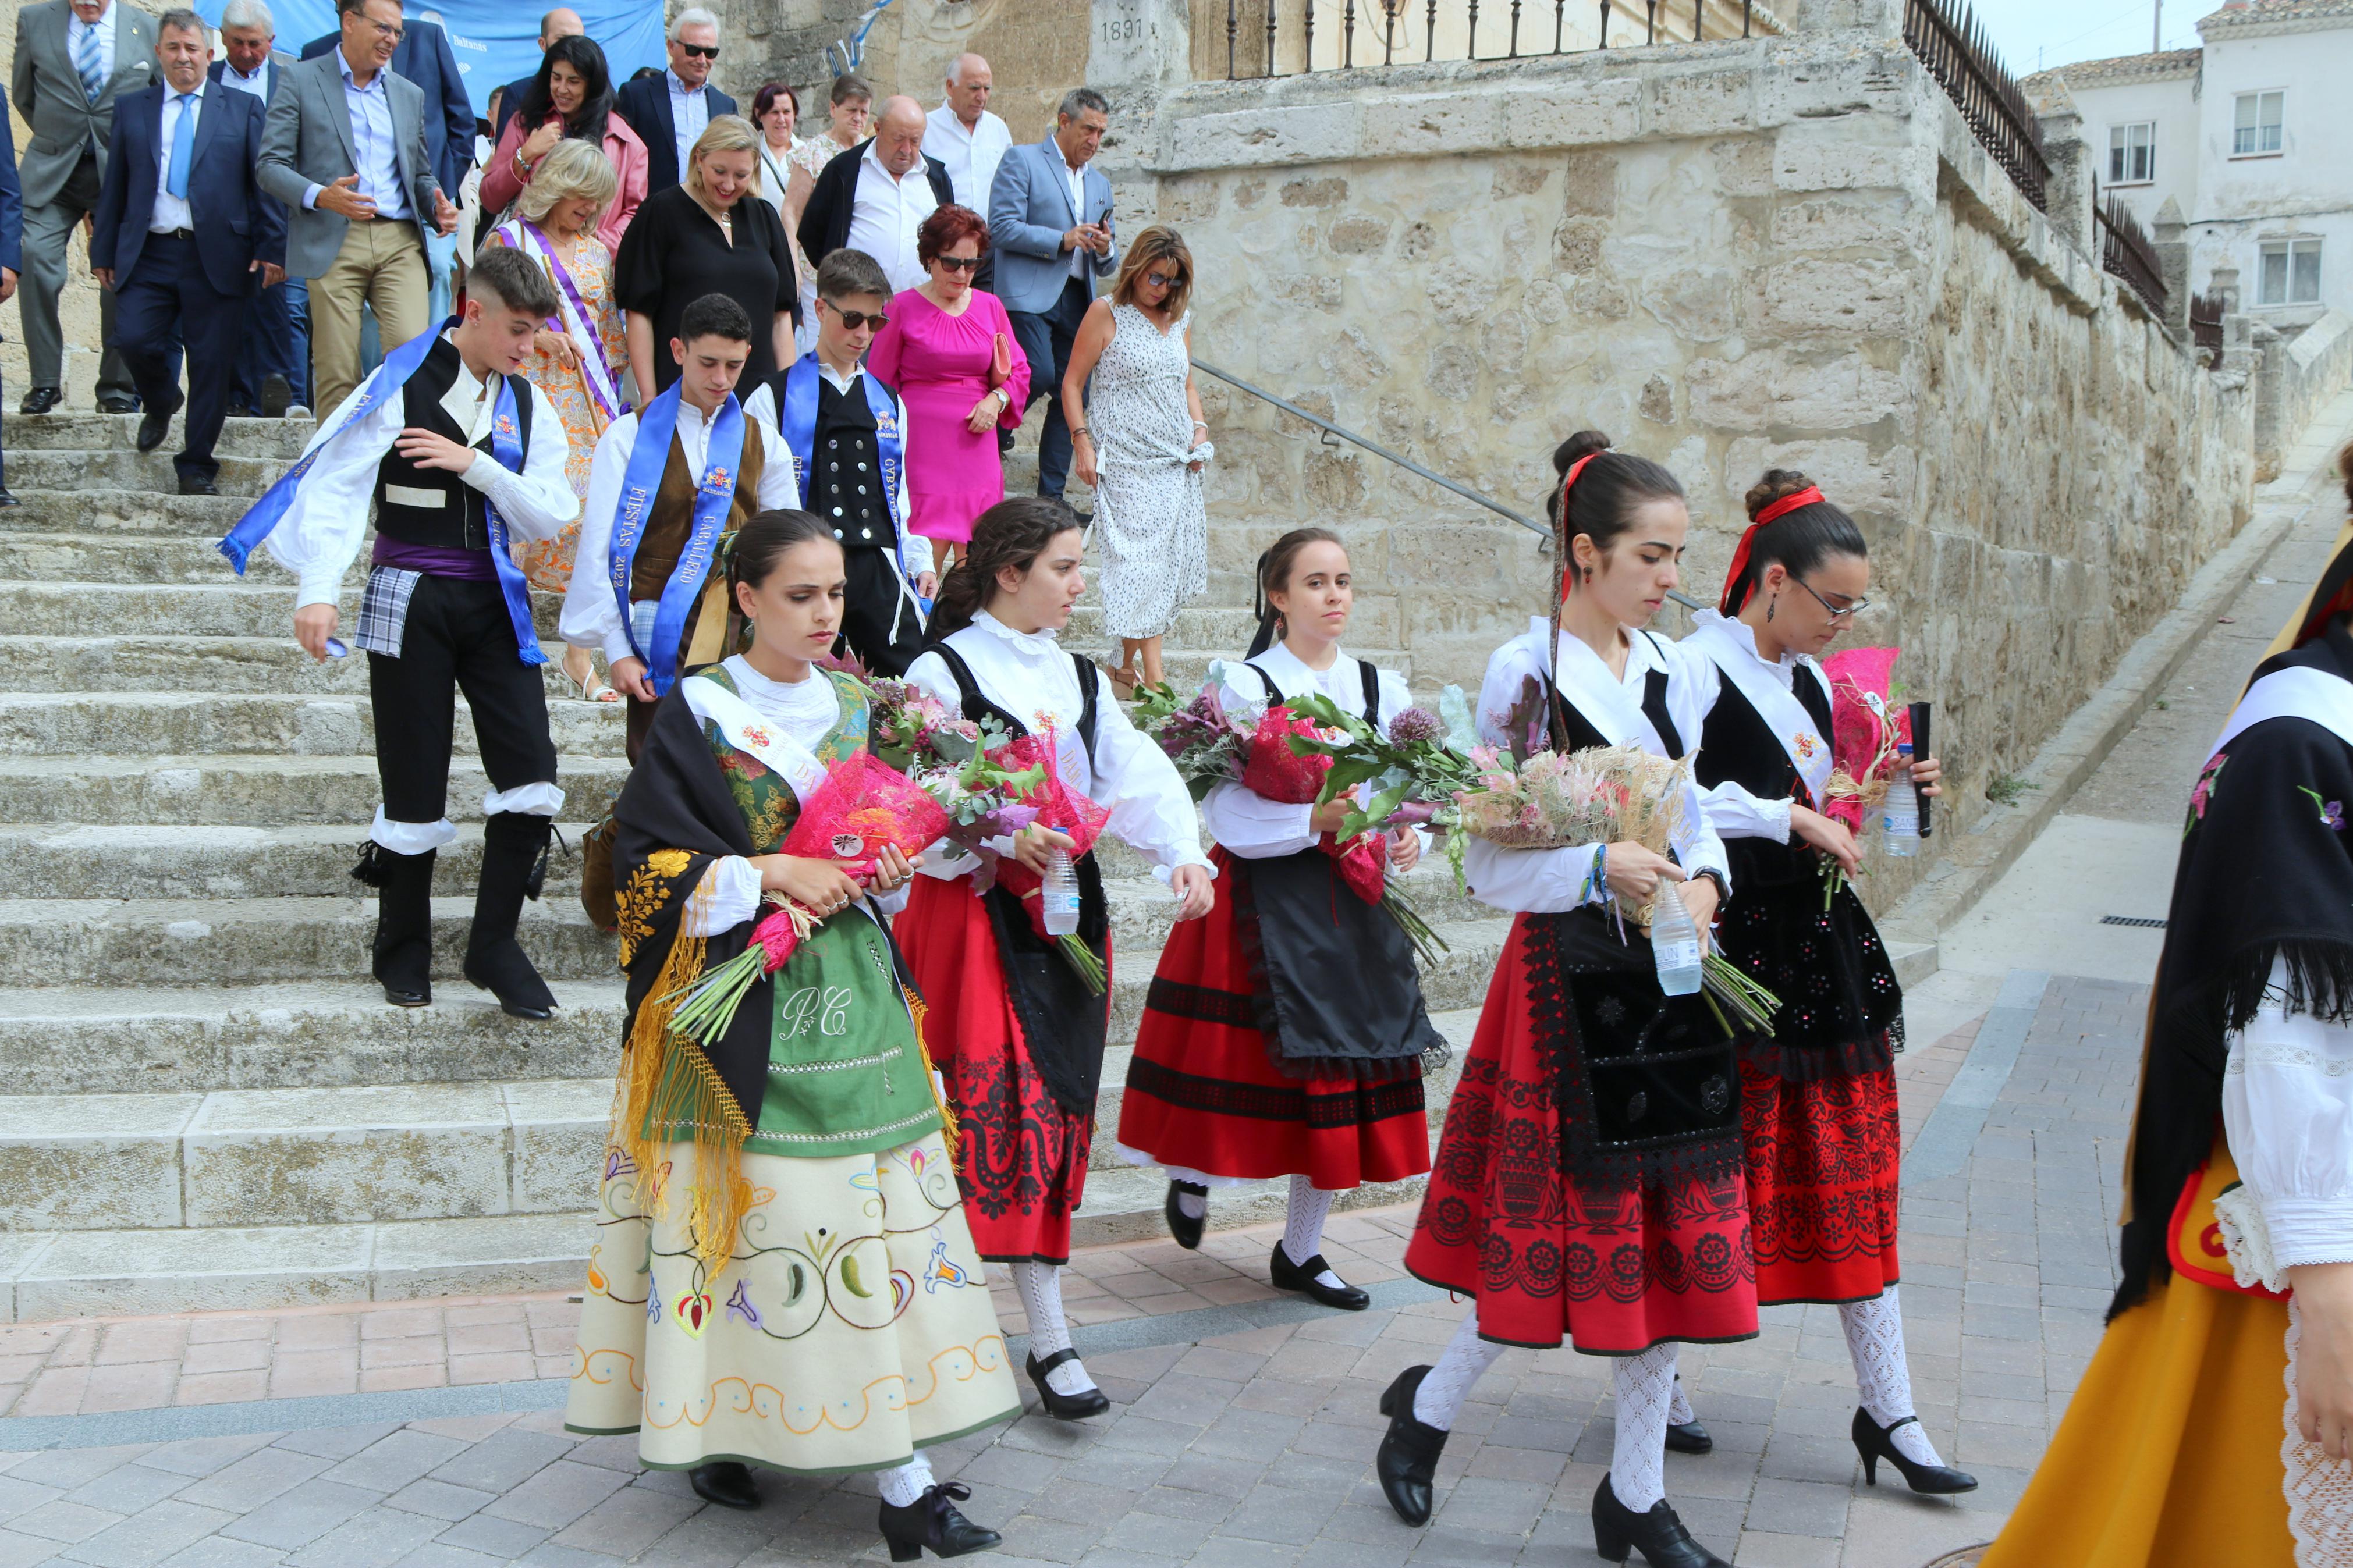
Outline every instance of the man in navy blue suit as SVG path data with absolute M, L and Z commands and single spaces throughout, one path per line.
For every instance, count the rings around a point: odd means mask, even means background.
M 301 280 L 290 279 L 250 297 L 246 309 L 246 333 L 239 349 L 229 408 L 230 416 L 255 415 L 278 419 L 293 405 L 307 403 L 308 342 L 306 292 L 299 317 L 294 296 L 304 289 Z M 265 110 L 276 90 L 282 66 L 293 64 L 294 57 L 274 49 L 274 19 L 263 0 L 226 0 L 218 25 L 224 57 L 212 62 L 208 79 L 255 97 Z
M 0 91 L 0 305 L 16 296 L 21 265 L 23 211 L 21 187 L 17 174 L 12 128 L 5 93 Z M 5 465 L 0 463 L 0 509 L 21 504 L 5 487 Z
M 615 109 L 647 144 L 649 195 L 681 183 L 690 151 L 713 116 L 737 113 L 737 101 L 708 83 L 719 50 L 717 19 L 712 12 L 698 6 L 683 10 L 672 20 L 668 36 L 669 69 L 652 77 L 634 77 L 616 89 Z
M 183 447 L 174 459 L 181 494 L 217 494 L 213 451 L 224 420 L 248 297 L 283 278 L 284 212 L 266 198 L 256 176 L 265 118 L 259 100 L 208 80 L 210 47 L 204 22 L 193 10 L 165 12 L 156 26 L 163 83 L 116 100 L 108 170 L 94 218 L 91 257 L 94 276 L 116 294 L 115 345 L 131 371 L 143 407 L 136 443 L 142 453 L 161 446 L 174 413 L 187 405 Z M 174 324 L 185 338 L 190 392 L 184 400 L 171 371 L 170 350 Z

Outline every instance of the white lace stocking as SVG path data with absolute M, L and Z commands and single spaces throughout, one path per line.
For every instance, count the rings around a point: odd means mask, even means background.
M 877 1477 L 882 1500 L 893 1507 L 904 1509 L 914 1504 L 934 1483 L 934 1475 L 928 1459 L 919 1453 L 906 1464 L 880 1472 Z
M 1842 1304 L 1838 1310 L 1856 1374 L 1860 1402 L 1866 1414 L 1883 1428 L 1915 1415 L 1897 1289 L 1892 1285 L 1876 1300 Z M 1915 1464 L 1940 1466 L 1944 1463 L 1916 1419 L 1891 1431 L 1890 1441 L 1900 1453 Z
M 1692 1424 L 1697 1420 L 1696 1414 L 1681 1384 L 1678 1371 L 1673 1383 L 1668 1417 L 1669 1425 L 1678 1426 Z
M 1502 1353 L 1504 1346 L 1479 1338 L 1475 1308 L 1462 1321 L 1438 1360 L 1418 1387 L 1412 1414 L 1419 1422 L 1442 1431 L 1449 1431 L 1471 1388 Z
M 1614 1359 L 1615 1431 L 1609 1482 L 1618 1500 L 1635 1513 L 1645 1512 L 1663 1497 L 1664 1443 L 1675 1383 L 1676 1346 L 1666 1343 L 1637 1355 Z
M 1285 1233 L 1282 1247 L 1293 1264 L 1303 1264 L 1320 1254 L 1322 1234 L 1335 1194 L 1316 1189 L 1306 1175 L 1294 1173 L 1290 1179 Z M 1328 1267 L 1317 1272 L 1317 1281 L 1328 1288 L 1339 1288 L 1345 1283 Z
M 2284 1468 L 2284 1487 L 2297 1568 L 2341 1568 L 2353 1563 L 2353 1468 L 2329 1459 L 2324 1449 L 2305 1440 L 2299 1428 L 2299 1400 L 2297 1391 L 2297 1355 L 2301 1336 L 2301 1315 L 2295 1298 L 2289 1296 L 2284 1436 L 2281 1452 Z
M 1009 1270 L 1025 1308 L 1029 1331 L 1029 1354 L 1041 1362 L 1056 1352 L 1071 1348 L 1072 1342 L 1063 1310 L 1059 1267 L 1032 1260 L 1011 1263 Z M 1047 1373 L 1046 1382 L 1057 1394 L 1071 1397 L 1095 1386 L 1081 1363 L 1072 1359 Z
M 1192 1191 L 1180 1184 L 1176 1194 L 1176 1203 L 1179 1212 L 1190 1219 L 1200 1220 L 1206 1217 L 1208 1204 L 1207 1191 Z

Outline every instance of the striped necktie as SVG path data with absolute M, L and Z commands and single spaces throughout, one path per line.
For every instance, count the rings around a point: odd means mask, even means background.
M 95 105 L 102 94 L 105 85 L 105 74 L 102 67 L 100 41 L 96 27 L 84 26 L 74 51 L 75 66 L 84 86 L 89 102 Z

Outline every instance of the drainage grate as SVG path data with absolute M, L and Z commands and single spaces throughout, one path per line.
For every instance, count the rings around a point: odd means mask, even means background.
M 2102 917 L 2098 923 L 2105 925 L 2158 930 L 2166 929 L 2167 919 L 2126 916 L 2111 914 Z

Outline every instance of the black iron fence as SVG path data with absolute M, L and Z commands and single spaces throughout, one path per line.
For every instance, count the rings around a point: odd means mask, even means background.
M 2168 292 L 2152 239 L 2119 197 L 2111 195 L 2102 201 L 2094 183 L 2094 200 L 2095 226 L 2100 234 L 2100 257 L 2103 268 L 2129 286 L 2159 319 L 2165 316 Z
M 2202 353 L 2219 357 L 2223 346 L 2223 319 L 2225 312 L 2225 301 L 2220 291 L 2193 294 L 2189 300 L 2188 315 L 2191 338 L 2195 348 Z
M 1223 62 L 1228 80 L 1430 61 L 1524 58 L 1602 48 L 1752 36 L 1754 0 L 1223 0 Z
M 1957 106 L 1982 146 L 2003 168 L 2035 207 L 2047 211 L 2047 186 L 2051 173 L 2037 118 L 1964 0 L 1906 0 L 1905 41 Z

